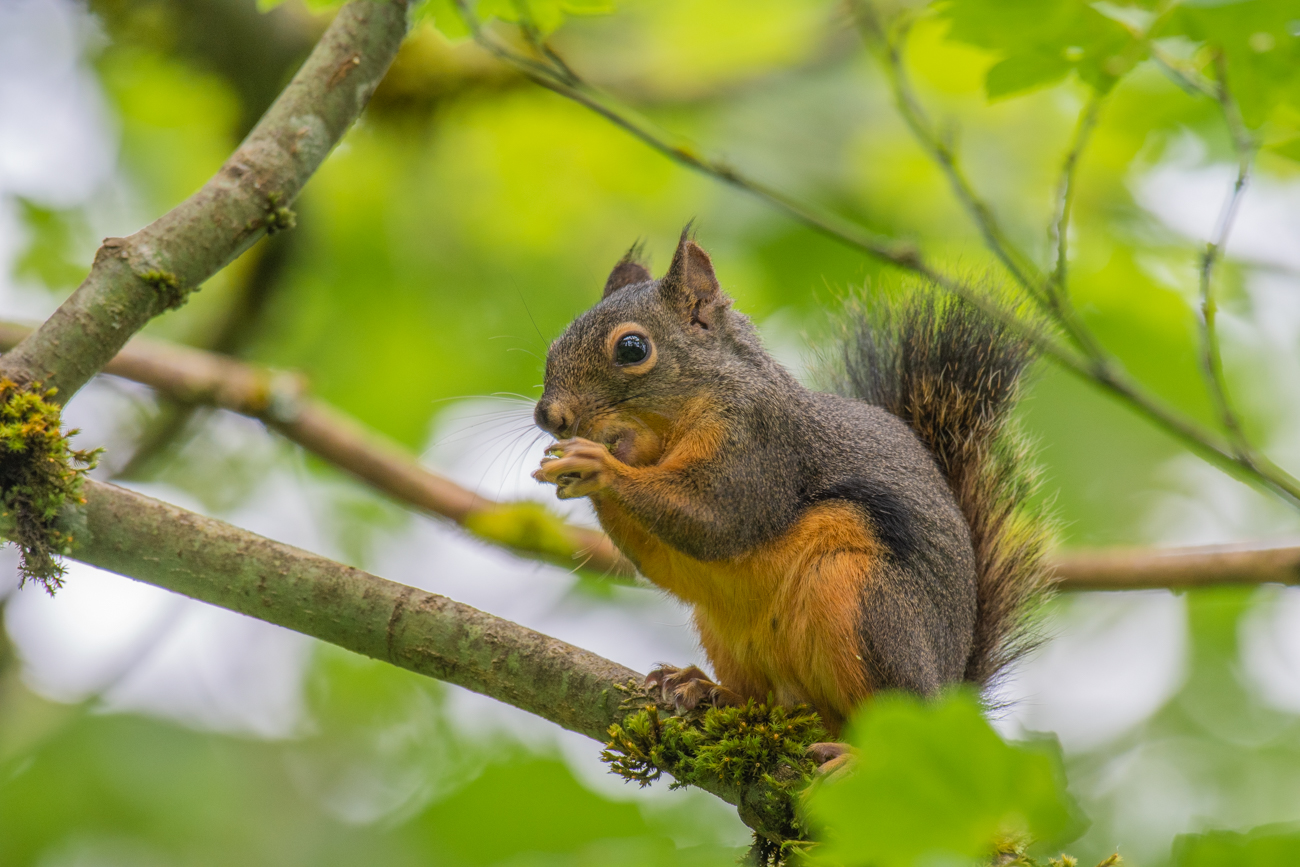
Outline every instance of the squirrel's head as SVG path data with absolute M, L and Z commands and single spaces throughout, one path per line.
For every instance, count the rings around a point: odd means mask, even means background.
M 620 460 L 638 466 L 656 461 L 662 450 L 664 438 L 689 401 L 702 398 L 715 399 L 726 392 L 729 371 L 754 367 L 765 358 L 748 318 L 730 308 L 731 300 L 721 291 L 709 255 L 684 232 L 667 273 L 657 281 L 638 259 L 639 247 L 632 248 L 609 274 L 600 302 L 573 321 L 547 352 L 544 392 L 533 414 L 538 426 L 560 438 L 579 436 L 607 445 Z

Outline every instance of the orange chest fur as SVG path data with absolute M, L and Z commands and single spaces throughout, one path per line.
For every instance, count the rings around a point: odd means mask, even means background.
M 653 537 L 635 518 L 612 502 L 599 502 L 596 509 L 607 532 L 651 581 L 693 606 L 702 641 L 720 680 L 742 694 L 763 700 L 770 691 L 782 702 L 811 702 L 827 716 L 852 707 L 867 691 L 857 636 L 858 614 L 866 583 L 871 580 L 881 547 L 856 508 L 846 502 L 829 502 L 810 507 L 784 534 L 738 557 L 710 562 L 698 560 Z

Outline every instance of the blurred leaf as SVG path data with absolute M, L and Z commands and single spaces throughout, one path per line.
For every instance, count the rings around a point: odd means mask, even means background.
M 469 38 L 472 34 L 454 0 L 425 0 L 414 7 L 412 14 L 412 21 L 430 23 L 449 40 L 458 41 Z
M 1063 789 L 1059 770 L 1049 753 L 1003 742 L 984 719 L 977 697 L 962 689 L 932 703 L 901 694 L 886 694 L 874 699 L 855 716 L 846 738 L 859 752 L 854 772 L 814 787 L 807 806 L 815 822 L 823 828 L 824 847 L 813 850 L 816 864 L 896 867 L 936 863 L 946 856 L 975 858 L 987 855 L 1001 836 L 1026 834 L 1037 840 L 1055 840 L 1067 832 L 1074 822 L 1072 801 Z
M 1270 826 L 1257 829 L 1245 834 L 1221 831 L 1198 835 L 1181 836 L 1174 841 L 1173 867 L 1292 867 L 1300 862 L 1300 830 L 1293 826 Z
M 1269 145 L 1267 149 L 1272 152 L 1280 155 L 1297 162 L 1300 162 L 1300 137 L 1296 137 L 1276 144 Z
M 75 250 L 77 237 L 85 232 L 84 220 L 77 209 L 64 210 L 50 209 L 24 198 L 18 198 L 21 219 L 28 233 L 27 245 L 15 260 L 14 275 L 21 279 L 34 279 L 50 289 L 65 289 L 79 284 L 87 274 L 89 262 L 80 262 Z
M 1094 89 L 1105 93 L 1133 64 L 1125 54 L 1134 39 L 1126 27 L 1082 0 L 948 0 L 938 5 L 941 17 L 950 23 L 949 38 L 997 53 L 1003 60 L 989 70 L 985 88 L 990 99 L 1008 96 L 1058 81 L 1072 70 Z
M 1208 48 L 1192 58 L 1210 77 L 1217 78 L 1213 56 L 1220 51 L 1226 60 L 1228 85 L 1239 105 L 1244 122 L 1254 129 L 1274 117 L 1276 109 L 1284 105 L 1300 109 L 1300 35 L 1296 23 L 1300 18 L 1300 11 L 1292 0 L 1242 0 L 1234 3 L 1194 2 L 1181 4 L 1174 13 L 1168 27 L 1162 29 L 1162 35 L 1182 35 Z

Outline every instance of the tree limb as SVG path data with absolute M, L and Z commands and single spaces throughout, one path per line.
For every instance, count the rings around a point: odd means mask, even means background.
M 84 506 L 72 520 L 78 542 L 72 556 L 82 562 L 285 627 L 398 666 L 483 693 L 594 738 L 605 740 L 607 727 L 618 720 L 623 695 L 615 688 L 642 675 L 583 650 L 444 597 L 393 582 L 113 485 L 87 481 Z
M 620 583 L 635 584 L 634 569 L 602 532 L 564 523 L 554 515 L 552 526 L 567 542 L 567 551 L 556 546 L 555 532 L 548 536 L 550 545 L 522 534 L 515 538 L 486 535 L 474 519 L 509 506 L 481 496 L 422 465 L 398 444 L 325 403 L 308 396 L 304 379 L 294 374 L 273 371 L 213 353 L 145 337 L 135 337 L 104 367 L 104 372 L 146 385 L 181 405 L 218 407 L 260 420 L 272 430 L 397 501 L 478 531 L 476 535 L 520 554 L 568 568 L 582 567 Z M 0 352 L 8 351 L 33 330 L 30 326 L 0 321 Z
M 604 743 L 611 725 L 655 703 L 635 688 L 645 680 L 641 674 L 590 652 L 442 596 L 397 583 L 113 485 L 87 480 L 84 504 L 64 516 L 78 541 L 72 556 L 81 562 L 305 634 L 370 657 L 489 696 Z M 741 819 L 754 820 L 749 805 L 771 795 L 764 783 L 744 788 L 725 780 L 692 782 L 740 809 Z
M 187 200 L 132 236 L 106 239 L 86 280 L 46 323 L 0 362 L 0 375 L 21 383 L 37 381 L 60 390 L 56 399 L 65 403 L 152 317 L 183 303 L 188 294 L 268 232 L 292 225 L 291 202 L 364 107 L 398 50 L 406 29 L 406 0 L 353 0 L 342 8 L 298 73 L 219 172 Z

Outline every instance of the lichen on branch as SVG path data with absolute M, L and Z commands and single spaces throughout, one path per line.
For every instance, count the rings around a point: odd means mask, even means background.
M 644 787 L 668 772 L 674 779 L 672 789 L 692 785 L 733 794 L 741 816 L 756 834 L 750 860 L 759 864 L 779 864 L 807 842 L 807 831 L 797 809 L 799 795 L 811 779 L 817 764 L 807 753 L 809 745 L 829 739 L 820 719 L 810 708 L 759 704 L 751 700 L 741 707 L 711 707 L 682 716 L 665 715 L 653 702 L 609 728 L 610 740 L 601 756 L 613 772 Z
M 79 450 L 69 447 L 69 438 L 78 431 L 62 431 L 61 406 L 51 401 L 57 389 L 45 389 L 39 384 L 24 388 L 7 379 L 0 379 L 0 534 L 17 545 L 20 552 L 19 576 L 21 584 L 33 579 L 52 594 L 61 586 L 65 569 L 57 557 L 70 553 L 73 535 L 58 526 L 56 520 L 66 504 L 84 502 L 81 496 L 83 476 L 94 466 L 100 450 Z

